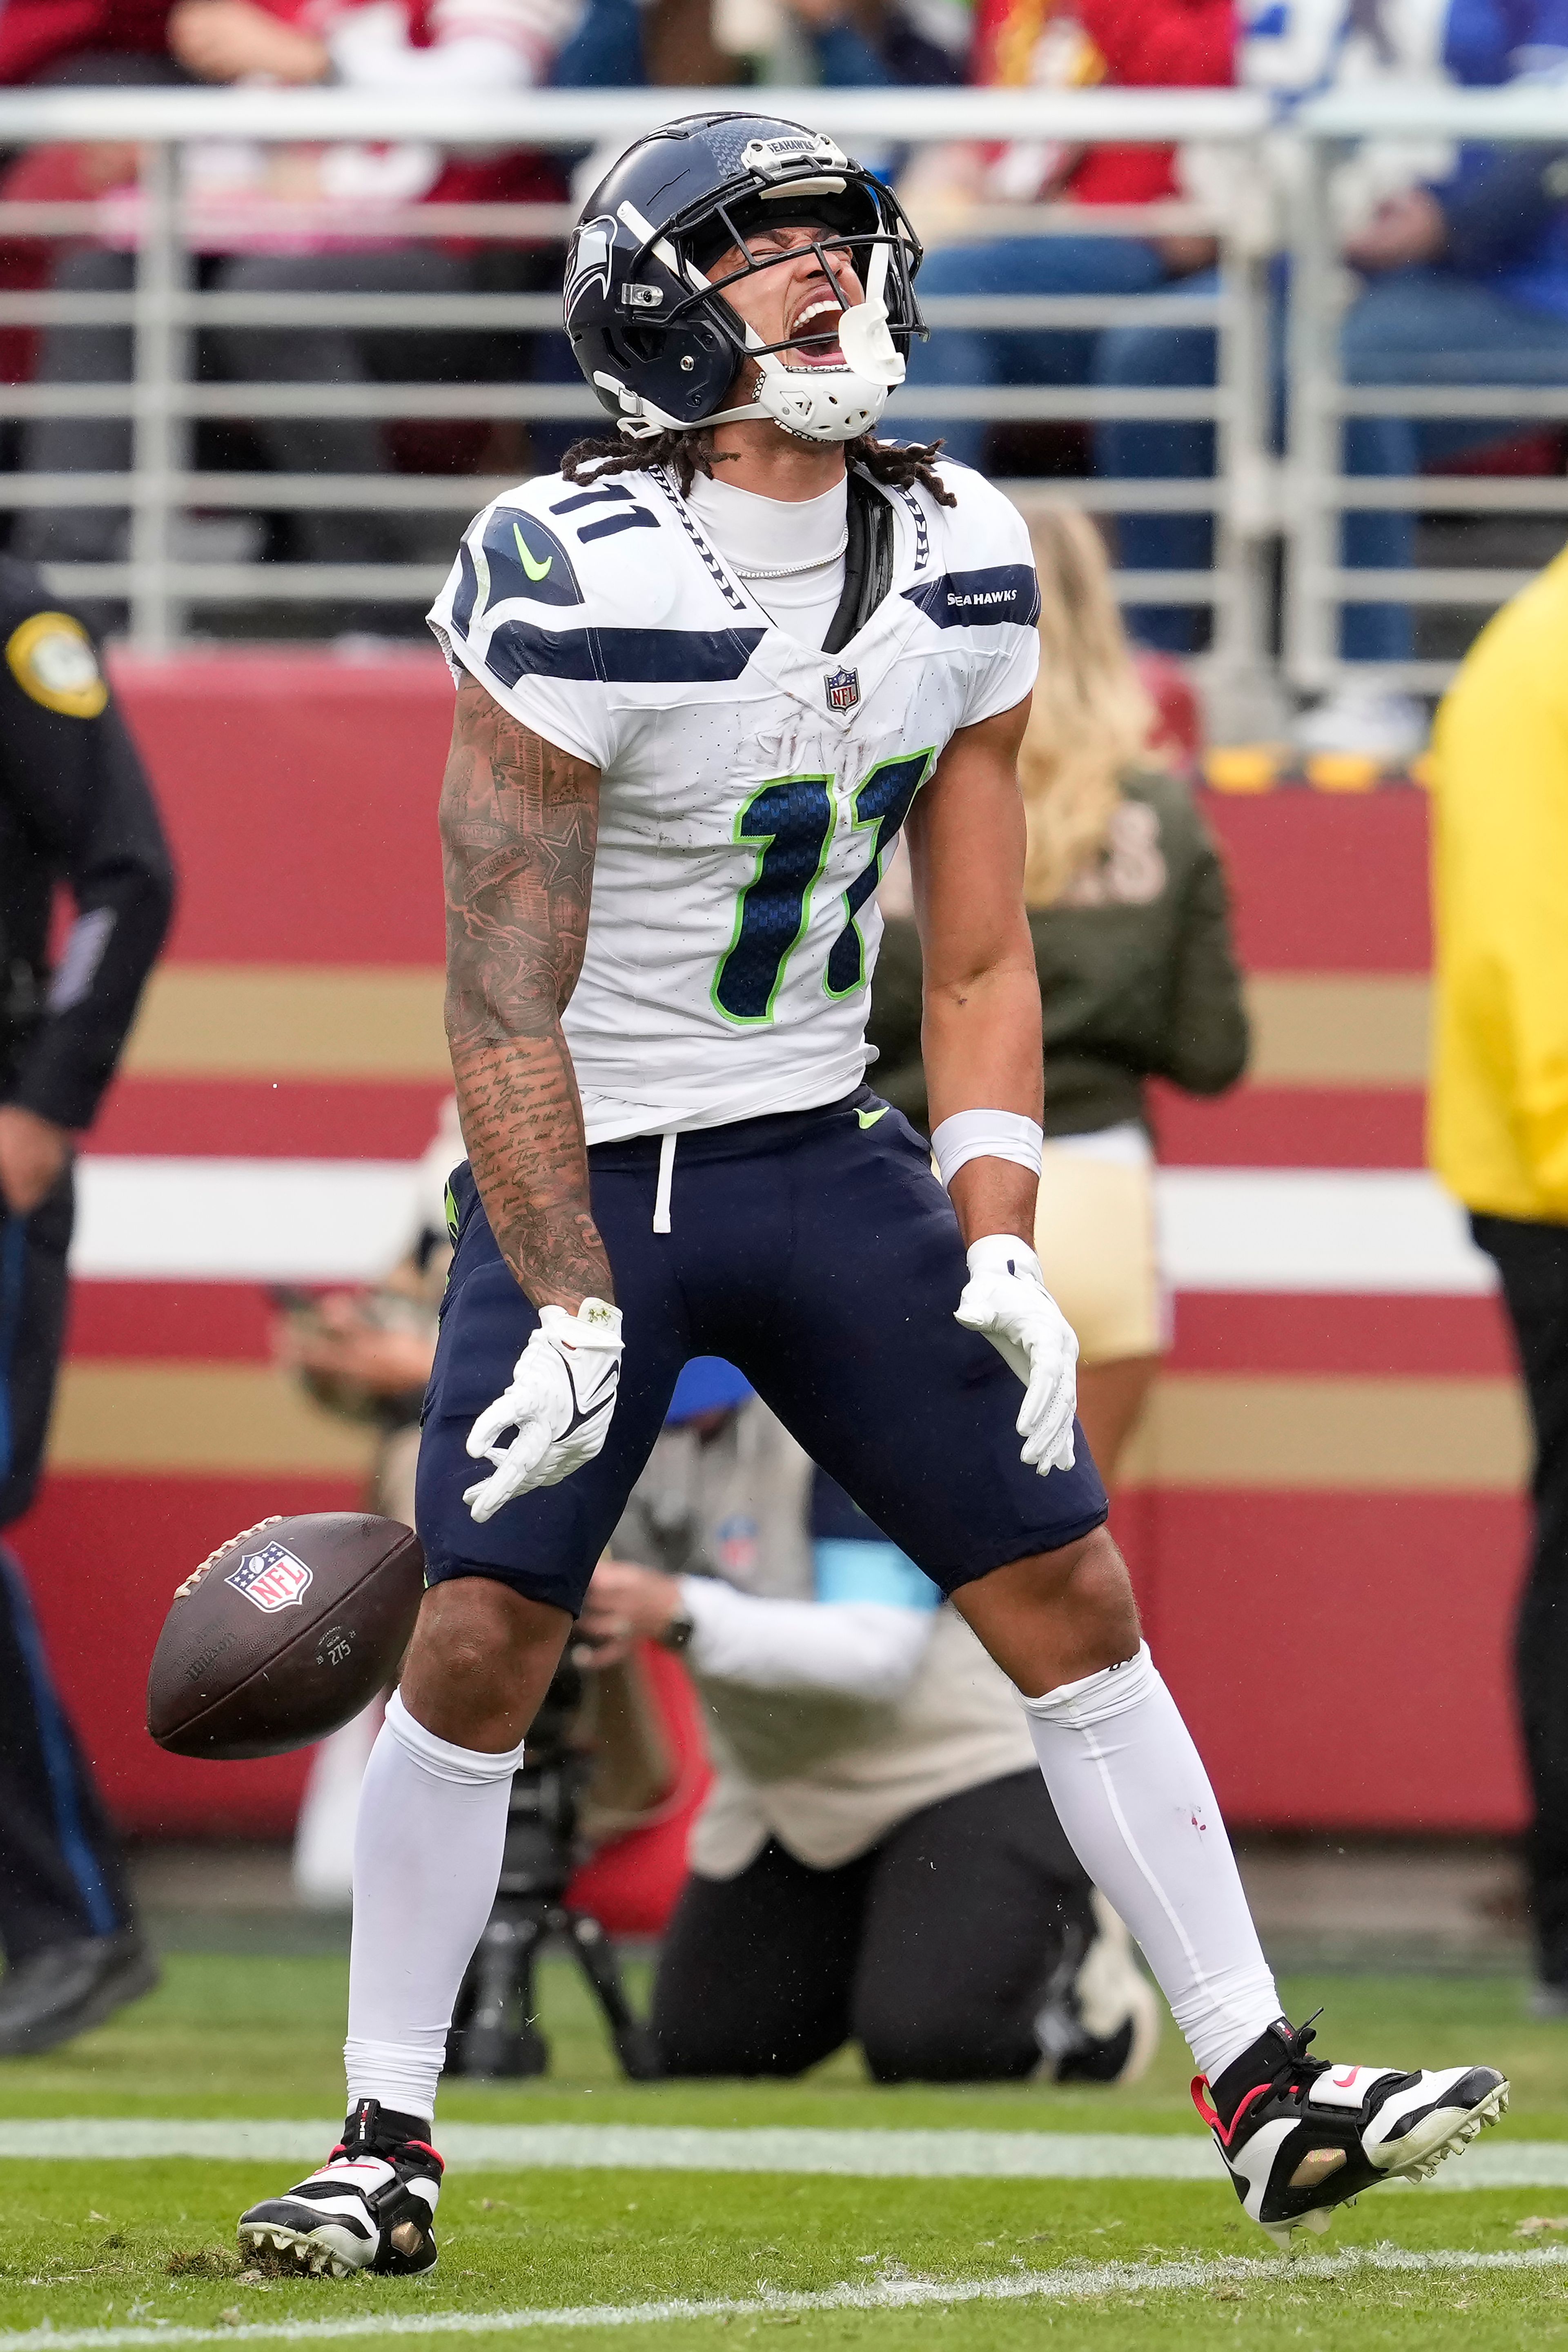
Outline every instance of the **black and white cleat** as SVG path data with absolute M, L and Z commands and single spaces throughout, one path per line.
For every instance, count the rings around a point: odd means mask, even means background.
M 360 2269 L 395 2275 L 415 2275 L 433 2269 L 438 2257 L 433 2225 L 443 2168 L 442 2159 L 421 2135 L 430 2127 L 421 2118 L 384 2110 L 367 2099 L 351 2110 L 342 2139 L 323 2166 L 285 2194 L 250 2207 L 237 2224 L 241 2257 L 274 2274 L 348 2276 Z
M 1200 2074 L 1191 2086 L 1195 2105 L 1209 2126 L 1246 2212 L 1283 2247 L 1298 2229 L 1325 2232 L 1334 2208 L 1390 2179 L 1424 2179 L 1506 2112 L 1510 2086 L 1501 2074 L 1485 2066 L 1408 2073 L 1388 2068 L 1340 2065 L 1305 2056 L 1312 2028 L 1296 2029 L 1281 2018 L 1211 2084 Z

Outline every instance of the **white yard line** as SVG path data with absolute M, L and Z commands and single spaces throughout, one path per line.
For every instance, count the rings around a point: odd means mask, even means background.
M 130 2347 L 262 2342 L 298 2343 L 352 2338 L 521 2333 L 524 2330 L 653 2326 L 673 2322 L 786 2316 L 846 2310 L 874 2312 L 996 2301 L 1083 2302 L 1134 2294 L 1200 2292 L 1219 2285 L 1310 2281 L 1346 2282 L 1369 2274 L 1458 2274 L 1557 2271 L 1568 2266 L 1568 2247 L 1493 2252 L 1454 2250 L 1415 2252 L 1384 2247 L 1333 2255 L 1073 2264 L 1054 2272 L 1013 2272 L 995 2277 L 958 2281 L 883 2276 L 815 2292 L 761 2292 L 754 2296 L 482 2312 L 434 2312 L 248 2322 L 206 2328 L 159 2326 L 59 2330 L 50 2326 L 0 2334 L 0 2352 L 131 2352 Z
M 1177 2137 L 892 2129 L 722 2128 L 621 2125 L 514 2126 L 452 2123 L 437 2130 L 438 2144 L 448 2163 L 470 2169 L 618 2169 L 776 2172 L 897 2177 L 1140 2178 L 1208 2180 L 1218 2176 L 1217 2161 L 1207 2136 L 1195 2130 Z M 318 2163 L 336 2135 L 336 2125 L 298 2122 L 52 2119 L 0 2123 L 0 2157 L 126 2158 L 178 2157 Z
M 615 2169 L 791 2173 L 892 2178 L 1136 2179 L 1213 2183 L 1224 2178 L 1209 2138 L 1196 2129 L 1175 2135 L 886 2129 L 740 2128 L 618 2125 L 492 2125 L 452 2123 L 437 2129 L 442 2154 L 460 2170 Z M 126 2160 L 178 2158 L 289 2165 L 319 2163 L 337 2133 L 335 2122 L 75 2118 L 0 2122 L 0 2158 Z M 1568 2141 L 1526 2141 L 1503 2138 L 1442 2168 L 1432 2186 L 1438 2189 L 1568 2188 Z

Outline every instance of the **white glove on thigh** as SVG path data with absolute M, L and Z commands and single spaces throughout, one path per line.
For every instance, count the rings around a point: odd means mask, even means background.
M 597 1455 L 605 1441 L 616 1402 L 623 1349 L 621 1311 L 596 1298 L 587 1298 L 574 1316 L 553 1304 L 540 1310 L 540 1326 L 519 1358 L 509 1388 L 475 1421 L 466 1444 L 469 1456 L 494 1464 L 493 1473 L 465 1491 L 464 1497 L 476 1522 L 486 1523 L 508 1502 L 533 1489 L 557 1484 Z M 500 1442 L 509 1428 L 516 1433 L 507 1444 Z
M 1044 1476 L 1053 1468 L 1070 1469 L 1074 1464 L 1073 1420 L 1076 1408 L 1076 1364 L 1079 1349 L 1075 1334 L 1044 1285 L 1042 1269 L 1033 1249 L 1015 1235 L 991 1234 L 977 1240 L 966 1252 L 970 1276 L 955 1311 L 956 1321 L 986 1338 L 1026 1387 L 1016 1426 L 1023 1441 L 1022 1460 Z

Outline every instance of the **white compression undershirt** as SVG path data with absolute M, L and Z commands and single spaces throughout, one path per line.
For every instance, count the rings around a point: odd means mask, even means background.
M 844 478 L 816 499 L 800 501 L 776 500 L 699 474 L 688 501 L 700 528 L 775 625 L 801 643 L 820 649 L 844 590 L 848 486 Z M 763 576 L 783 569 L 784 577 Z

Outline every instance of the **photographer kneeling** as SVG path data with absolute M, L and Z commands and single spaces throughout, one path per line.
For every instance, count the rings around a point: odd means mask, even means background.
M 659 1953 L 651 2025 L 667 2075 L 796 2075 L 856 2039 L 876 2080 L 1132 2080 L 1147 2063 L 1158 2036 L 1155 2000 L 1120 1922 L 1090 1887 L 1055 1817 L 1014 1692 L 938 1591 L 807 1459 L 731 1366 L 700 1358 L 683 1371 L 668 1422 L 589 1593 L 581 1628 L 595 1663 L 611 1663 L 643 1637 L 682 1652 L 704 1702 L 717 1777 L 693 1832 L 689 1876 Z

